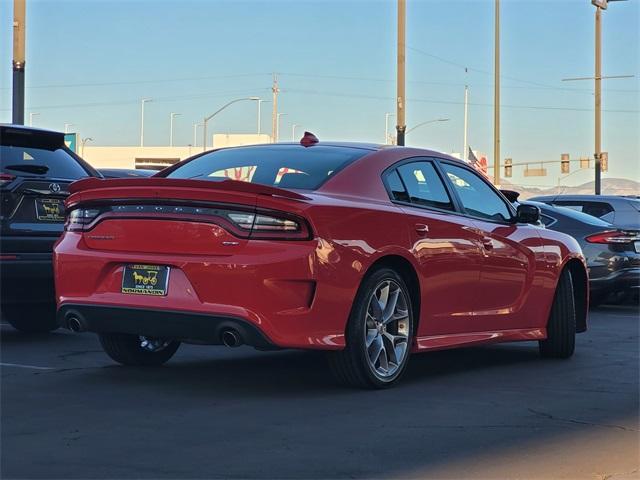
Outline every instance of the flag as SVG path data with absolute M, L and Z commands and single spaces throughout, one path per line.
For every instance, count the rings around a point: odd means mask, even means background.
M 477 164 L 478 160 L 474 153 L 473 152 L 470 146 L 469 145 L 468 150 L 467 159 L 469 163 L 471 163 L 472 166 L 475 166 Z
M 469 145 L 468 152 L 468 161 L 471 165 L 471 166 L 484 175 L 488 177 L 488 162 L 486 156 L 480 153 L 480 159 L 476 156 Z

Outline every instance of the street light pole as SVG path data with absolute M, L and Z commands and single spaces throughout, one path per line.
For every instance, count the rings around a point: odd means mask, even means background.
M 33 125 L 33 118 L 40 115 L 40 113 L 30 112 L 29 115 L 29 126 L 32 127 Z
M 172 148 L 173 146 L 173 135 L 174 119 L 177 115 L 178 116 L 182 114 L 178 113 L 171 112 L 170 115 L 170 142 L 169 144 Z
M 257 134 L 260 135 L 261 133 L 261 104 L 264 103 L 268 103 L 271 101 L 267 100 L 258 99 L 257 101 L 258 105 L 257 110 Z
M 405 50 L 406 46 L 405 37 L 406 15 L 406 0 L 398 0 L 398 20 L 397 33 L 398 37 L 397 42 L 397 114 L 396 112 L 397 124 L 396 128 L 397 132 L 397 145 L 405 145 L 405 134 L 406 130 L 405 117 L 405 65 L 406 61 Z
M 465 85 L 464 96 L 464 122 L 463 143 L 462 160 L 467 162 L 468 156 L 467 150 L 468 148 L 468 96 L 469 90 L 468 85 Z
M 233 100 L 224 105 L 212 114 L 208 116 L 203 118 L 203 151 L 206 151 L 207 145 L 207 125 L 208 121 L 231 105 L 238 102 L 243 101 L 248 101 L 259 100 L 259 97 L 246 97 Z
M 385 112 L 385 144 L 389 144 L 390 142 L 389 143 L 390 138 L 388 126 L 389 122 L 389 117 L 394 116 L 395 116 L 395 114 L 387 112 L 386 114 Z
M 199 123 L 196 123 L 194 124 L 193 125 L 194 130 L 193 135 L 194 135 L 193 146 L 194 148 L 197 147 L 197 128 L 203 124 Z
M 296 140 L 296 128 L 300 126 L 299 124 L 293 124 L 292 127 L 292 142 L 295 142 Z
M 277 113 L 276 130 L 276 135 L 275 142 L 277 142 L 279 141 L 280 123 L 281 116 L 285 116 L 288 114 L 284 113 Z
M 444 122 L 449 121 L 449 118 L 442 118 L 440 119 L 435 119 L 423 122 L 418 124 L 411 128 L 406 131 L 405 135 L 407 135 L 411 132 L 420 127 L 429 124 L 439 122 Z
M 90 137 L 85 137 L 81 142 L 81 157 L 85 158 L 84 157 L 84 150 L 85 146 L 88 141 L 92 141 L 94 140 Z
M 497 187 L 500 183 L 500 0 L 495 0 L 495 22 L 494 55 L 494 183 Z
M 141 124 L 140 143 L 140 147 L 144 147 L 144 121 L 145 103 L 150 102 L 153 100 L 150 98 L 144 98 L 142 99 L 141 100 Z
M 64 126 L 64 133 L 69 133 L 69 128 L 72 126 L 74 126 L 74 124 L 69 123 L 65 123 Z

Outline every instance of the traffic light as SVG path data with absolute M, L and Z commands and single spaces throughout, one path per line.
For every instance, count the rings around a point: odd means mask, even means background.
M 561 154 L 561 174 L 566 174 L 570 173 L 570 165 L 569 154 L 565 153 Z
M 600 161 L 600 163 L 601 171 L 604 172 L 608 171 L 608 152 L 601 152 Z
M 510 158 L 506 158 L 504 164 L 504 174 L 505 178 L 511 178 L 512 176 L 512 159 Z

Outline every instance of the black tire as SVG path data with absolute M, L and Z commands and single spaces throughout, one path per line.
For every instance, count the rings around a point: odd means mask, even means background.
M 141 345 L 141 341 L 140 337 L 136 335 L 117 333 L 106 333 L 102 334 L 98 334 L 100 342 L 105 352 L 115 361 L 121 364 L 131 366 L 158 366 L 167 362 L 176 352 L 181 342 L 171 341 L 162 349 L 154 351 L 145 350 Z
M 369 273 L 362 283 L 356 296 L 346 328 L 346 348 L 340 351 L 328 352 L 328 360 L 330 368 L 336 379 L 339 383 L 350 387 L 373 389 L 387 388 L 397 383 L 406 370 L 413 340 L 415 323 L 414 319 L 410 292 L 402 277 L 395 271 L 389 268 L 380 268 Z M 403 327 L 408 328 L 406 352 L 395 373 L 388 378 L 382 378 L 375 373 L 369 362 L 366 343 L 367 313 L 369 302 L 377 287 L 383 282 L 390 280 L 401 288 L 405 298 L 408 315 L 408 325 Z
M 576 325 L 576 318 L 575 297 L 572 278 L 570 271 L 566 268 L 561 274 L 556 290 L 550 316 L 547 325 L 547 339 L 539 341 L 539 350 L 542 357 L 549 358 L 568 358 L 573 355 L 575 347 Z
M 2 314 L 3 318 L 7 320 L 15 329 L 21 332 L 30 334 L 41 333 L 48 333 L 58 328 L 56 320 L 56 311 L 54 305 L 32 306 L 24 306 L 17 306 L 3 307 Z

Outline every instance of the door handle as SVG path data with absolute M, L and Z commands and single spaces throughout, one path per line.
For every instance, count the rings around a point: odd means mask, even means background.
M 420 234 L 424 234 L 428 233 L 429 229 L 427 225 L 423 224 L 416 224 L 415 227 L 415 231 Z

